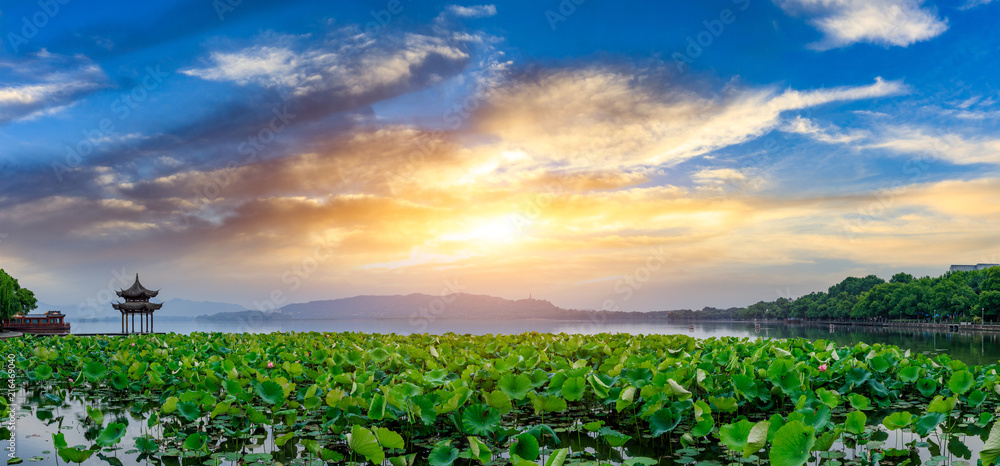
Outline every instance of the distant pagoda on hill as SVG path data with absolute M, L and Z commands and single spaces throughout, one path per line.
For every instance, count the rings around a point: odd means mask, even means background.
M 142 285 L 137 274 L 135 282 L 130 288 L 115 292 L 119 297 L 124 298 L 125 302 L 112 303 L 113 308 L 120 311 L 122 316 L 122 333 L 153 333 L 153 312 L 161 308 L 163 303 L 150 303 L 149 299 L 158 296 L 159 290 L 149 290 Z M 135 332 L 135 318 L 138 314 L 140 322 L 140 332 Z M 131 328 L 129 328 L 129 320 L 131 320 Z

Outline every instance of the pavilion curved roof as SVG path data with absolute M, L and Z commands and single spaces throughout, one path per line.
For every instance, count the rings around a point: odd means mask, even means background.
M 128 299 L 149 299 L 158 295 L 159 290 L 151 290 L 147 289 L 140 283 L 138 274 L 136 274 L 136 279 L 133 285 L 128 289 L 117 291 L 116 294 L 120 297 Z
M 162 307 L 162 303 L 138 302 L 125 302 L 123 303 L 112 303 L 113 309 L 121 311 L 153 311 L 158 310 Z

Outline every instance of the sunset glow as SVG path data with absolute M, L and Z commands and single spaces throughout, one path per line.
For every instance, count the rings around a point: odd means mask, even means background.
M 581 2 L 564 20 L 552 20 L 560 2 L 515 2 L 492 5 L 404 2 L 388 23 L 372 22 L 386 2 L 247 2 L 220 16 L 210 3 L 123 4 L 100 13 L 73 3 L 25 43 L 4 41 L 0 64 L 0 264 L 51 305 L 78 305 L 137 271 L 184 299 L 228 301 L 250 307 L 278 289 L 291 303 L 368 294 L 438 293 L 444 280 L 457 280 L 466 291 L 512 298 L 542 297 L 564 308 L 597 308 L 611 298 L 625 311 L 741 305 L 824 289 L 848 275 L 941 274 L 952 264 L 1000 260 L 1000 99 L 996 57 L 1000 30 L 990 26 L 1000 2 L 920 2 L 876 0 L 876 7 L 898 12 L 897 29 L 857 19 L 869 8 L 859 2 L 735 1 L 651 4 L 639 13 L 605 2 Z M 661 254 L 664 262 L 627 299 L 613 284 Z M 17 31 L 38 5 L 27 2 L 2 9 L 3 31 Z M 733 15 L 732 23 L 718 23 L 723 7 Z

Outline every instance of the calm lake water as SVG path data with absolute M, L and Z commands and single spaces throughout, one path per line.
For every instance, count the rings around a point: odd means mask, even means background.
M 155 331 L 187 334 L 195 332 L 254 333 L 287 332 L 356 332 L 405 334 L 418 333 L 442 334 L 451 332 L 458 334 L 513 334 L 527 332 L 580 334 L 613 333 L 646 334 L 684 334 L 699 338 L 730 336 L 756 338 L 805 338 L 813 340 L 826 339 L 841 345 L 884 343 L 928 354 L 948 353 L 951 357 L 975 365 L 1000 362 L 1000 333 L 937 332 L 920 329 L 836 326 L 832 332 L 827 326 L 787 325 L 782 323 L 762 324 L 758 332 L 752 323 L 695 323 L 692 331 L 690 323 L 648 322 L 627 323 L 573 322 L 534 320 L 492 321 L 440 320 L 416 326 L 403 319 L 382 320 L 336 320 L 202 323 L 191 321 L 169 321 L 155 322 Z M 121 329 L 117 322 L 72 322 L 73 333 L 117 332 Z

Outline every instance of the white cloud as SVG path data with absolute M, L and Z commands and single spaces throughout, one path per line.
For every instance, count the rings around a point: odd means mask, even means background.
M 905 46 L 938 36 L 948 28 L 947 22 L 937 17 L 936 10 L 922 7 L 923 0 L 774 0 L 776 4 L 787 12 L 795 14 L 800 13 L 809 18 L 810 23 L 824 33 L 824 38 L 810 47 L 823 50 L 847 46 L 858 42 L 871 43 L 889 46 Z
M 497 14 L 496 6 L 492 4 L 486 5 L 470 6 L 450 5 L 447 7 L 447 11 L 459 17 L 472 18 L 480 18 L 493 16 Z
M 364 51 L 352 46 L 345 47 L 340 39 L 295 51 L 292 46 L 253 45 L 234 52 L 212 52 L 209 58 L 210 66 L 180 70 L 185 74 L 207 80 L 233 82 L 240 85 L 254 84 L 269 87 L 273 86 L 297 96 L 303 96 L 322 91 L 351 96 L 361 95 L 383 86 L 405 83 L 412 77 L 414 69 L 427 64 L 436 56 L 450 62 L 459 62 L 468 58 L 467 54 L 450 42 L 439 37 L 416 34 L 406 34 L 400 37 L 381 37 L 375 42 L 363 37 L 354 42 L 363 44 Z M 289 42 L 287 37 L 278 42 Z
M 0 83 L 0 123 L 12 120 L 37 118 L 55 114 L 74 104 L 78 98 L 108 85 L 108 80 L 102 69 L 83 56 L 67 57 L 51 54 L 44 49 L 35 56 L 15 62 L 0 62 L 0 68 L 10 68 L 10 73 L 5 83 Z
M 973 8 L 991 3 L 994 0 L 967 0 L 965 4 L 958 8 L 964 10 L 972 9 Z
M 956 164 L 991 163 L 995 164 L 1000 163 L 1000 139 L 985 136 L 973 137 L 943 131 L 932 128 L 925 128 L 906 126 L 897 126 L 886 129 L 880 141 L 865 147 L 886 149 L 902 154 L 920 154 L 927 155 Z
M 830 144 L 844 144 L 856 141 L 867 136 L 867 133 L 863 131 L 855 131 L 847 133 L 842 133 L 836 128 L 823 128 L 810 119 L 797 116 L 795 118 L 786 122 L 780 129 L 785 132 L 806 135 L 818 141 Z

